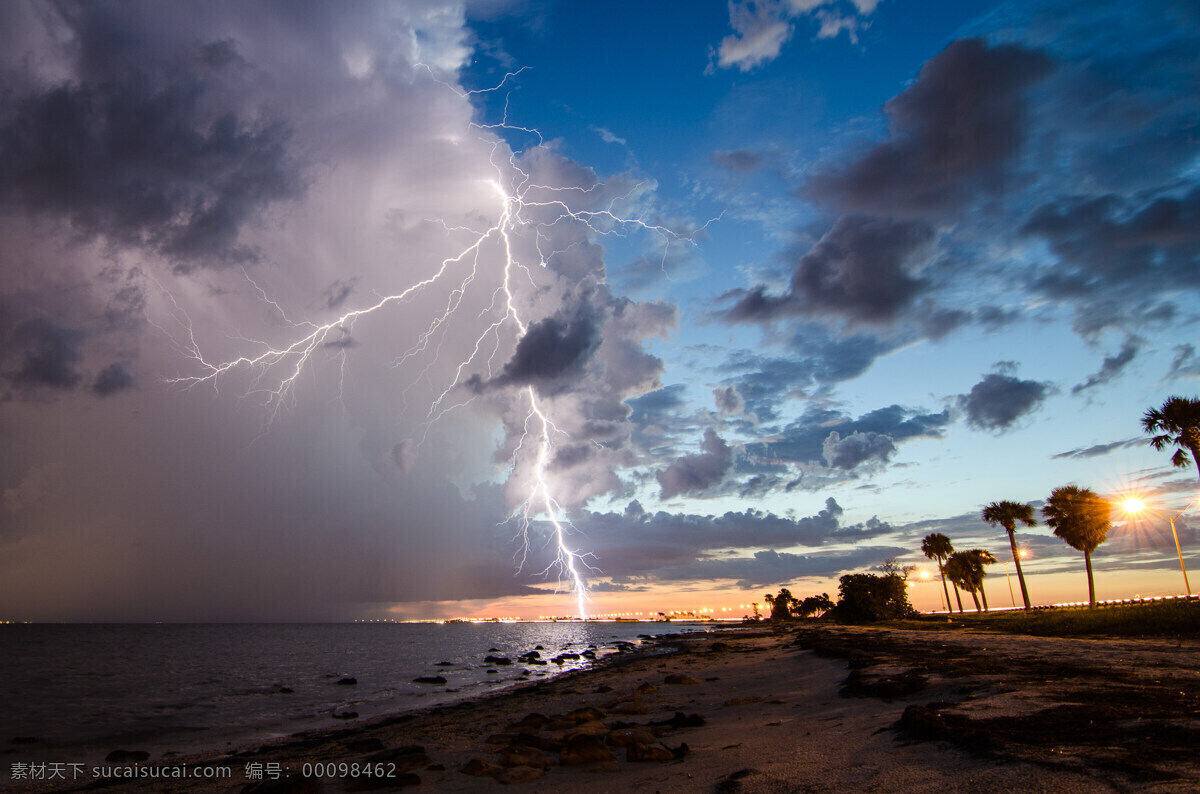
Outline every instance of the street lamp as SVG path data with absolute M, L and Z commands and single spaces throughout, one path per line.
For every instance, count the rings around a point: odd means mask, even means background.
M 1174 519 L 1182 515 L 1195 500 L 1190 501 L 1173 516 L 1154 509 L 1145 504 L 1140 498 L 1130 497 L 1123 502 L 1123 507 L 1126 513 L 1133 515 L 1143 511 L 1147 511 L 1167 518 L 1171 529 L 1185 583 L 1185 587 L 1188 597 L 1192 595 L 1182 554 Z

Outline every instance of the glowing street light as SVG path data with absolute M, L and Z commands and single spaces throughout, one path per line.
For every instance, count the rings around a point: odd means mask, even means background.
M 919 571 L 919 576 L 922 581 L 931 581 L 932 579 L 931 574 L 926 570 L 923 569 Z M 939 605 L 942 605 L 945 610 L 949 613 L 949 609 L 945 604 L 942 590 L 937 588 Z
M 1133 515 L 1143 511 L 1147 511 L 1167 518 L 1171 529 L 1185 583 L 1185 588 L 1190 598 L 1191 592 L 1180 544 L 1174 520 L 1187 510 L 1195 500 L 1188 503 L 1173 516 L 1154 509 L 1145 504 L 1139 497 L 1129 497 L 1123 501 L 1122 505 L 1126 513 Z

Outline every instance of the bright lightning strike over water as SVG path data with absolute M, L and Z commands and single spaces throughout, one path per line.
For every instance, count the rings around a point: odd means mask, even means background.
M 257 300 L 271 307 L 294 336 L 283 344 L 244 339 L 255 351 L 217 361 L 203 353 L 187 313 L 168 292 L 171 318 L 177 329 L 168 335 L 179 350 L 196 364 L 199 373 L 171 379 L 171 383 L 187 387 L 205 384 L 216 386 L 222 378 L 237 371 L 254 373 L 256 386 L 251 392 L 262 396 L 274 414 L 293 393 L 298 381 L 321 349 L 334 346 L 347 356 L 345 343 L 357 321 L 385 311 L 406 310 L 418 295 L 440 285 L 451 287 L 444 306 L 397 360 L 398 366 L 424 353 L 435 361 L 439 352 L 434 338 L 450 324 L 470 325 L 484 321 L 468 353 L 458 362 L 448 383 L 428 407 L 425 430 L 447 414 L 470 403 L 480 392 L 480 384 L 493 380 L 493 364 L 508 338 L 515 346 L 527 335 L 531 323 L 519 312 L 518 294 L 522 284 L 536 285 L 531 267 L 545 268 L 561 251 L 553 249 L 551 230 L 560 223 L 578 223 L 587 235 L 614 235 L 630 230 L 650 231 L 662 238 L 664 263 L 671 243 L 690 243 L 696 232 L 682 233 L 621 214 L 616 207 L 629 196 L 616 197 L 598 208 L 582 209 L 572 205 L 591 200 L 597 188 L 557 187 L 533 183 L 496 131 L 507 130 L 539 136 L 535 130 L 510 126 L 506 116 L 498 125 L 471 125 L 491 140 L 491 163 L 496 175 L 485 186 L 500 202 L 496 220 L 485 229 L 468 229 L 437 220 L 450 235 L 467 234 L 468 240 L 458 252 L 442 260 L 428 277 L 343 314 L 326 323 L 293 322 L 265 288 L 245 274 Z M 586 561 L 591 555 L 575 549 L 569 541 L 574 529 L 555 494 L 549 471 L 557 436 L 566 437 L 549 416 L 548 404 L 533 383 L 511 383 L 522 402 L 527 404 L 523 431 L 510 460 L 511 476 L 517 476 L 523 455 L 530 468 L 528 494 L 508 518 L 519 526 L 518 572 L 524 567 L 529 552 L 531 529 L 539 519 L 549 526 L 556 554 L 541 575 L 555 574 L 574 591 L 579 618 L 586 618 L 587 591 L 585 572 L 598 572 Z M 474 290 L 487 289 L 483 272 L 496 269 L 497 283 L 484 314 L 472 315 L 464 309 L 464 298 Z M 531 235 L 537 263 L 522 261 L 516 242 Z M 471 373 L 479 368 L 487 372 L 486 381 Z

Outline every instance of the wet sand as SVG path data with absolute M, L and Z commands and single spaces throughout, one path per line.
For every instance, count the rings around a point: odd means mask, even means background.
M 65 785 L 25 784 L 7 789 L 26 791 L 333 792 L 399 789 L 457 792 L 501 790 L 614 792 L 971 791 L 1195 791 L 1200 782 L 1200 645 L 1194 641 L 1046 639 L 958 630 L 914 631 L 823 626 L 726 632 L 672 640 L 673 654 L 623 655 L 589 669 L 456 705 L 318 731 L 220 756 L 150 761 L 183 765 L 193 774 L 223 767 L 232 771 L 228 780 L 78 780 Z M 358 776 L 328 767 L 360 763 Z M 360 774 L 364 766 L 392 773 L 387 778 Z M 264 780 L 248 780 L 247 771 L 263 773 Z

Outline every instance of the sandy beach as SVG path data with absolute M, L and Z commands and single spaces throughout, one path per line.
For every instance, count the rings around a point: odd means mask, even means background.
M 150 763 L 183 766 L 191 776 L 230 770 L 228 779 L 78 779 L 64 783 L 13 783 L 5 790 L 34 791 L 339 792 L 402 789 L 458 792 L 500 790 L 509 785 L 536 792 L 573 787 L 596 792 L 655 791 L 1194 791 L 1200 784 L 1200 645 L 1193 641 L 1048 639 L 957 630 L 911 631 L 823 626 L 735 630 L 669 640 L 669 654 L 621 655 L 590 669 L 455 705 L 298 735 L 260 747 L 204 758 L 151 759 Z

